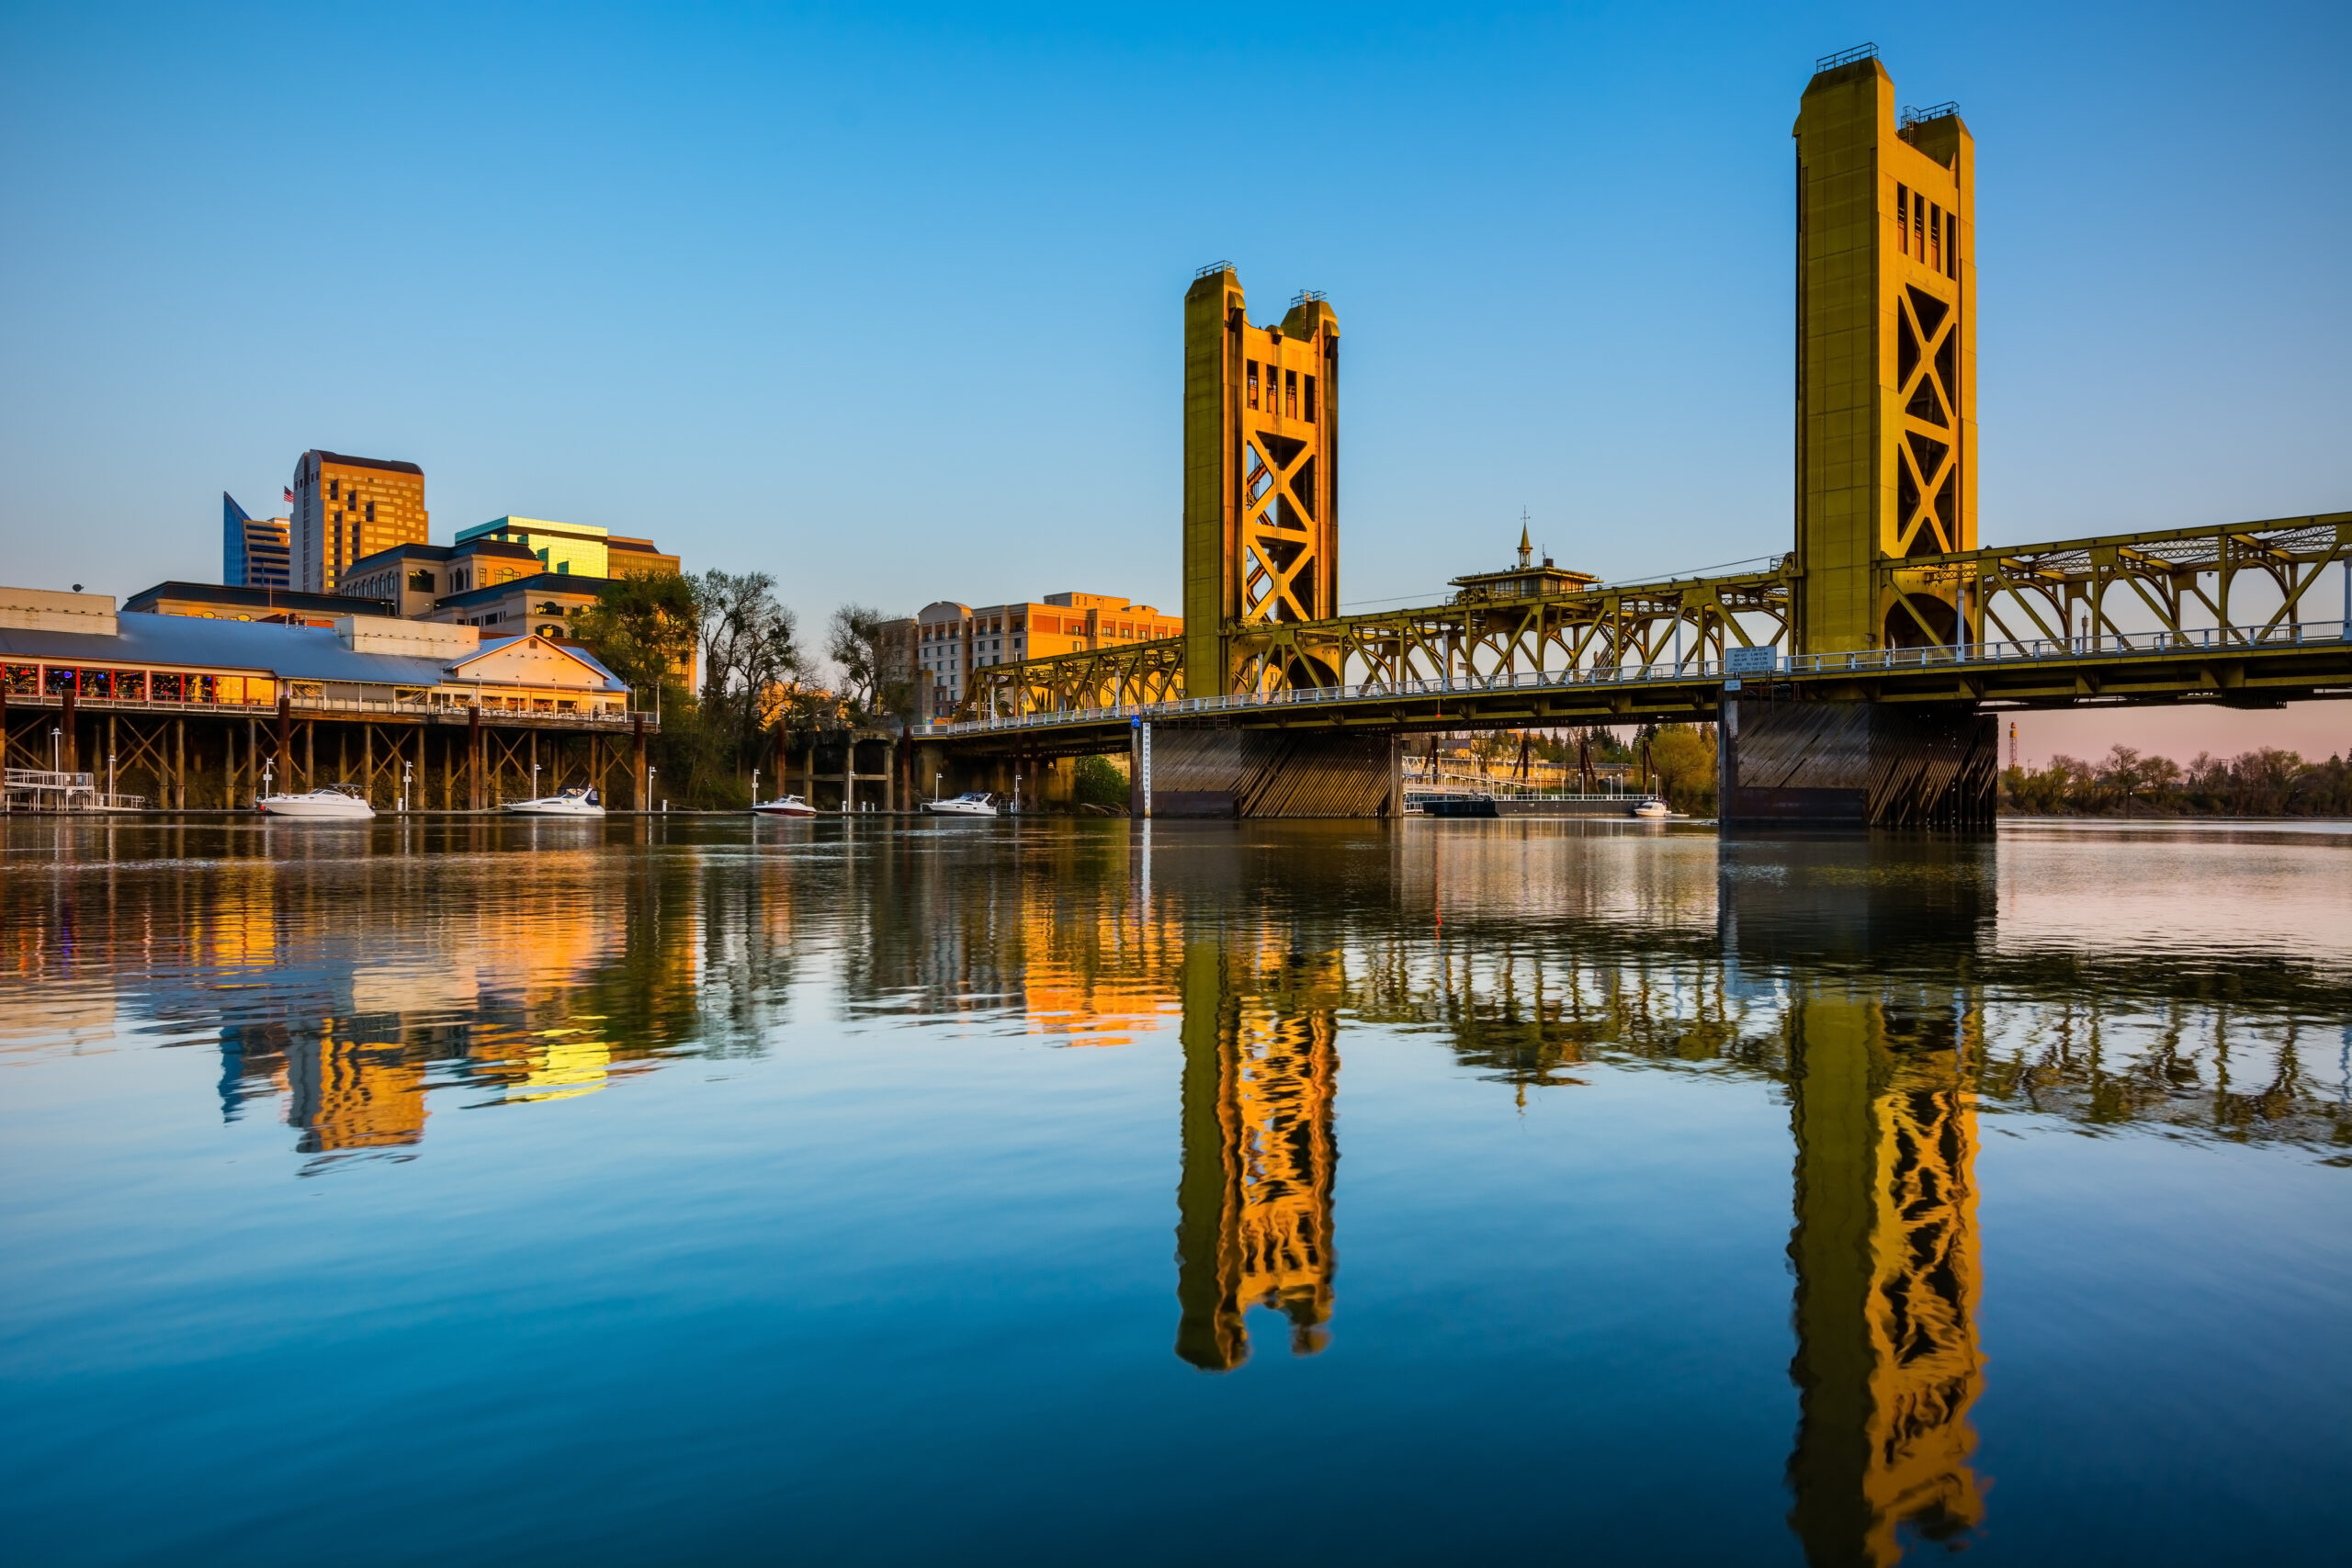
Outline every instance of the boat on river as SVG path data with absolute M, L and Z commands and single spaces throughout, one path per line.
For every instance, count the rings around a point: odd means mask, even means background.
M 602 818 L 606 815 L 597 792 L 590 786 L 574 786 L 547 796 L 504 803 L 503 809 L 509 813 L 545 817 Z
M 817 816 L 818 811 L 798 795 L 786 795 L 766 802 L 754 802 L 750 809 L 756 815 L 794 818 Z
M 1632 808 L 1631 815 L 1636 818 L 1656 819 L 1666 818 L 1672 815 L 1671 808 L 1666 801 L 1655 795 L 1643 796 Z
M 996 796 L 988 792 L 967 792 L 956 797 L 933 800 L 924 803 L 924 810 L 930 814 L 946 817 L 994 818 L 1001 814 Z
M 259 798 L 258 807 L 265 815 L 293 819 L 354 821 L 373 819 L 376 814 L 365 798 L 347 786 L 328 786 L 300 793 L 275 794 Z

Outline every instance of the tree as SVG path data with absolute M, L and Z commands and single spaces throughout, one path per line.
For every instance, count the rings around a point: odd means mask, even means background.
M 707 718 L 725 724 L 739 761 L 756 750 L 761 732 L 782 717 L 786 694 L 806 665 L 797 643 L 796 619 L 775 597 L 773 579 L 765 572 L 730 574 L 715 569 L 704 574 L 699 583 L 700 638 L 704 660 L 703 698 Z
M 867 722 L 887 713 L 905 716 L 913 710 L 913 671 L 899 649 L 892 647 L 883 629 L 894 619 L 874 607 L 853 603 L 837 608 L 830 624 L 827 654 L 840 672 L 840 690 L 854 716 Z
M 697 590 L 693 581 L 672 572 L 613 578 L 599 590 L 596 601 L 571 616 L 572 634 L 617 676 L 639 694 L 664 686 L 682 690 L 693 669 L 701 616 Z

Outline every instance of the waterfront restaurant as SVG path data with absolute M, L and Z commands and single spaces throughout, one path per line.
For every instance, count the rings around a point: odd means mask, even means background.
M 283 695 L 298 713 L 454 715 L 474 706 L 503 716 L 533 716 L 565 724 L 626 723 L 630 689 L 583 649 L 534 635 L 485 638 L 476 627 L 357 615 L 339 615 L 330 626 L 215 620 L 142 613 L 117 614 L 112 597 L 0 588 L 0 690 L 10 702 L 187 712 L 273 708 Z

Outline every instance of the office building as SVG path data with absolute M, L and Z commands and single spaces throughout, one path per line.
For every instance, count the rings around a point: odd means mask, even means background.
M 679 558 L 658 552 L 649 539 L 615 536 L 603 527 L 506 515 L 459 532 L 456 541 L 460 547 L 478 539 L 516 544 L 533 555 L 544 570 L 553 574 L 605 578 L 679 572 Z
M 340 618 L 353 615 L 381 617 L 391 614 L 391 605 L 377 598 L 347 595 L 306 593 L 285 589 L 164 581 L 129 597 L 121 607 L 127 612 L 214 620 L 331 626 Z
M 289 588 L 289 517 L 253 518 L 224 491 L 223 495 L 223 585 L 279 590 Z
M 509 635 L 526 630 L 548 637 L 569 637 L 572 615 L 593 603 L 605 584 L 616 577 L 678 572 L 680 558 L 660 552 L 648 538 L 613 536 L 601 527 L 506 516 L 462 531 L 451 547 L 406 542 L 355 561 L 346 569 L 346 590 L 389 602 L 402 617 L 481 627 Z
M 345 591 L 391 603 L 402 618 L 436 619 L 436 606 L 446 598 L 539 575 L 543 569 L 539 558 L 523 545 L 492 537 L 472 537 L 457 546 L 436 546 L 420 542 L 400 545 L 356 560 L 345 570 Z
M 305 592 L 325 593 L 338 592 L 344 572 L 355 562 L 401 544 L 421 543 L 429 537 L 423 470 L 413 463 L 361 457 L 312 449 L 299 458 L 292 486 L 295 499 L 289 532 L 291 586 Z
M 1182 636 L 1182 619 L 1115 596 L 1070 592 L 1046 595 L 1043 601 L 973 607 L 947 600 L 928 604 L 916 618 L 920 687 L 930 693 L 927 713 L 945 713 L 968 694 L 970 671 L 995 664 L 1090 650 L 1108 646 Z

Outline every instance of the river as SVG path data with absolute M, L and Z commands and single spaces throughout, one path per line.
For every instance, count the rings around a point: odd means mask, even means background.
M 1685 826 L 1521 820 L 1339 824 L 767 822 L 684 817 L 603 822 L 6 822 L 0 862 L 0 1554 L 16 1562 L 1199 1562 L 1217 1559 L 1894 1563 L 1898 1561 L 2333 1562 L 2352 1519 L 2352 829 L 2022 826 L 1993 840 L 1719 840 Z

